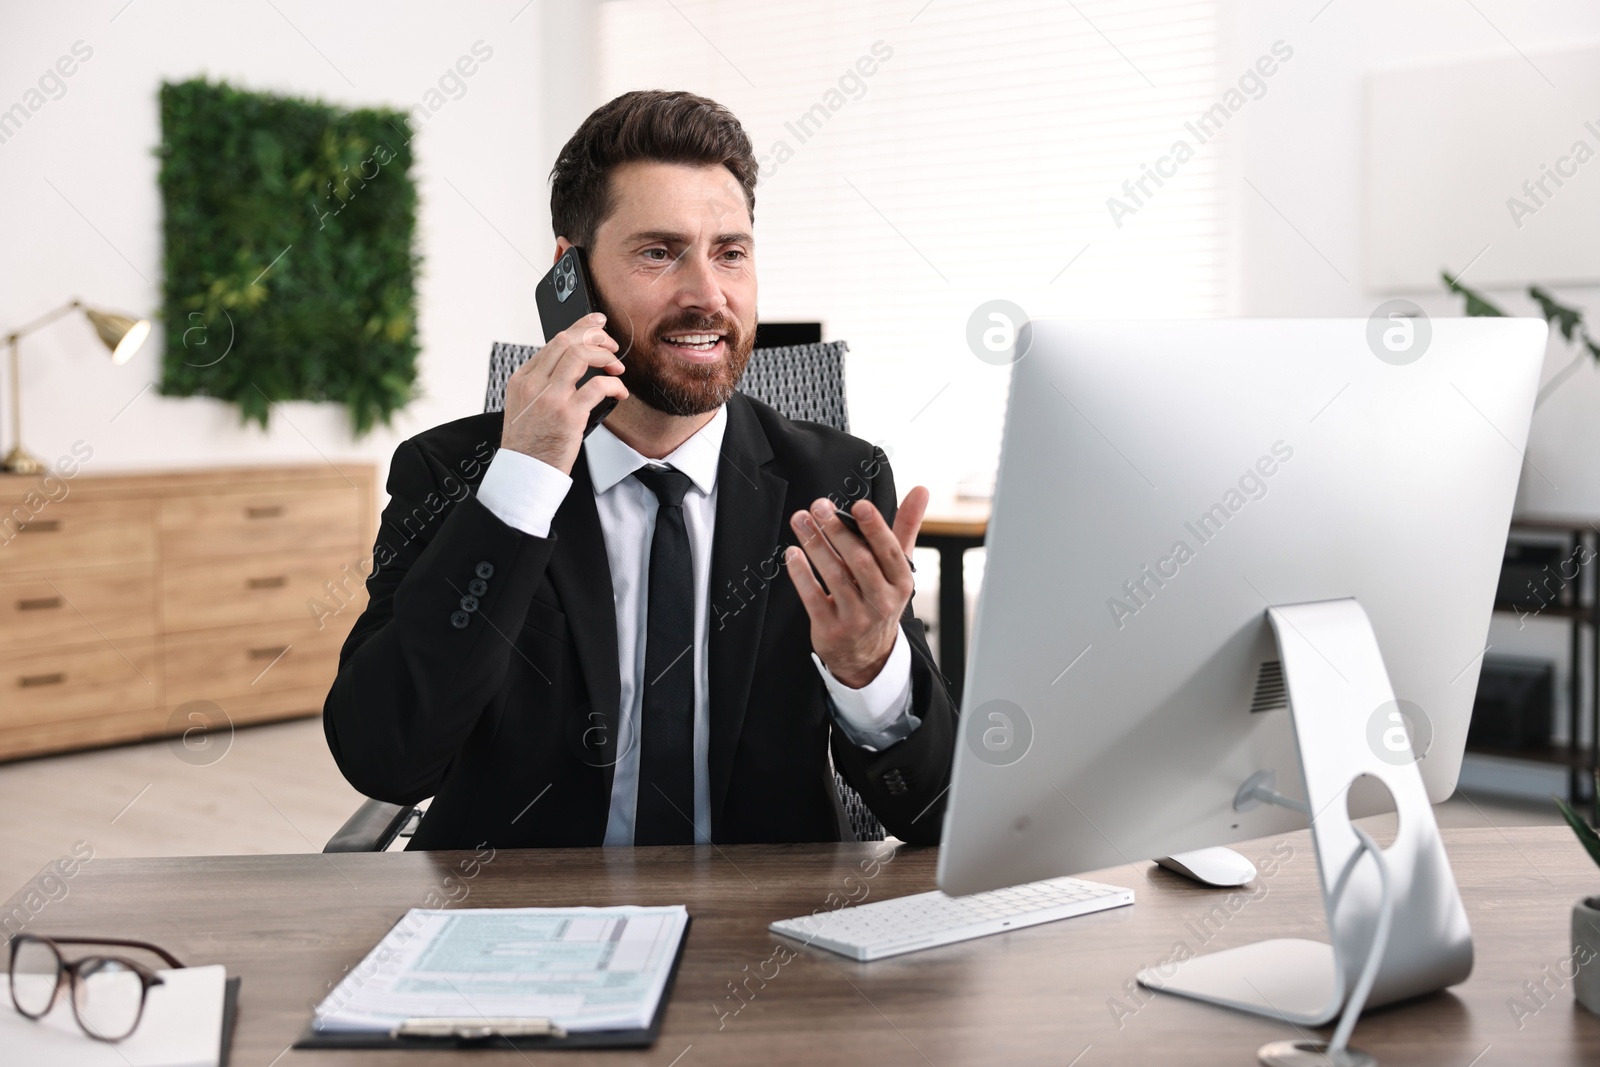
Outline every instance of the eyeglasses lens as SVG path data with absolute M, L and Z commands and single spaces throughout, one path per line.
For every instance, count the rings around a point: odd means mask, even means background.
M 12 995 L 17 1008 L 27 1016 L 37 1018 L 48 1012 L 54 999 L 60 975 L 61 961 L 55 950 L 43 942 L 25 938 L 14 942 L 11 975 Z
M 75 1006 L 80 1021 L 86 1031 L 103 1040 L 118 1040 L 130 1034 L 138 1023 L 143 998 L 143 985 L 138 973 L 114 959 L 92 959 L 84 962 L 78 969 L 78 981 L 75 988 Z

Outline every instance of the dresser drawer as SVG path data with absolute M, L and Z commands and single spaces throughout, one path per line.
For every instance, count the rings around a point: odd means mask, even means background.
M 252 626 L 183 634 L 168 634 L 163 641 L 167 703 L 173 707 L 191 700 L 210 700 L 225 705 L 227 698 L 315 687 L 325 695 L 337 672 L 338 653 L 350 624 L 334 625 L 331 621 L 320 631 L 310 619 L 300 622 Z
M 168 733 L 168 712 L 164 707 L 120 713 L 8 726 L 0 718 L 0 760 L 80 749 L 91 746 L 113 744 L 144 739 Z
M 144 638 L 117 642 L 115 648 L 103 641 L 96 645 L 0 654 L 0 728 L 82 718 L 126 715 L 142 722 L 148 719 L 147 713 L 161 705 L 161 673 L 152 639 Z
M 330 554 L 257 555 L 185 562 L 164 567 L 161 577 L 162 626 L 169 632 L 269 622 L 323 619 L 332 626 L 334 617 L 341 618 L 346 631 L 365 606 L 365 561 L 349 552 Z
M 133 637 L 152 637 L 157 631 L 154 568 L 147 566 L 66 570 L 48 577 L 0 579 L 0 653 L 25 648 L 89 645 L 104 640 L 117 641 Z
M 303 553 L 336 550 L 360 553 L 366 531 L 362 531 L 363 501 L 361 491 L 354 487 L 304 489 L 281 489 L 174 497 L 162 500 L 160 519 L 162 550 L 167 565 L 184 560 L 259 553 Z
M 26 509 L 0 511 L 0 575 L 33 572 L 59 572 L 88 565 L 151 563 L 157 558 L 153 500 L 117 500 L 79 501 L 70 498 L 46 504 L 29 518 Z

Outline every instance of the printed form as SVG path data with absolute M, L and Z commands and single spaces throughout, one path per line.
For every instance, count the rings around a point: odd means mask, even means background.
M 685 906 L 664 907 L 476 909 L 411 909 L 318 1006 L 314 1025 L 318 1030 L 354 1032 L 389 1031 L 405 1021 L 432 1018 L 487 1019 L 545 1019 L 568 1031 L 648 1029 L 668 980 L 689 919 Z

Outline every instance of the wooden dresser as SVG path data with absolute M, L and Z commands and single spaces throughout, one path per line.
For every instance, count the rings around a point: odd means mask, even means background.
M 100 474 L 63 456 L 64 466 L 44 476 L 0 475 L 0 760 L 178 733 L 197 725 L 238 724 L 318 714 L 336 670 L 339 647 L 365 604 L 364 585 L 377 526 L 375 472 L 371 464 L 286 466 Z

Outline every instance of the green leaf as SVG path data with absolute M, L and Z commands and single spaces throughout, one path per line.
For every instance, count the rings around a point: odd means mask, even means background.
M 1504 312 L 1475 291 L 1461 284 L 1446 271 L 1441 271 L 1441 277 L 1448 290 L 1464 298 L 1466 315 L 1474 317 L 1507 317 Z
M 1558 325 L 1564 339 L 1572 342 L 1574 330 L 1582 327 L 1582 315 L 1579 310 L 1559 304 L 1546 292 L 1538 286 L 1531 286 L 1528 291 L 1530 297 L 1538 303 L 1545 318 L 1553 325 Z
M 1553 797 L 1563 817 L 1572 828 L 1585 849 L 1596 864 L 1600 866 L 1600 834 L 1590 827 L 1576 811 L 1561 797 Z M 1600 786 L 1600 775 L 1597 775 L 1597 786 Z

